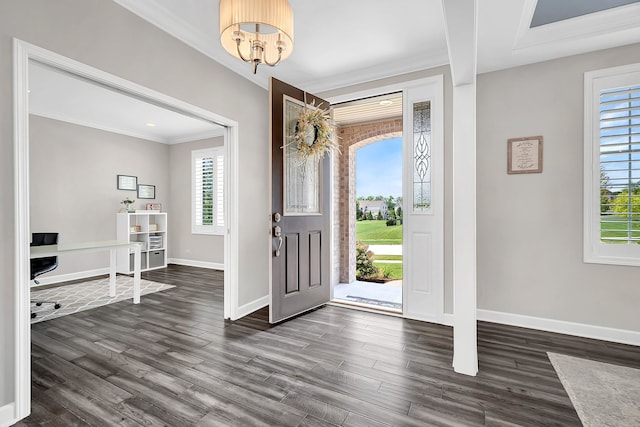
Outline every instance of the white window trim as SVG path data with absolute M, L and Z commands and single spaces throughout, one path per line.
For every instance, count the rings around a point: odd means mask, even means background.
M 585 263 L 596 263 L 617 265 L 640 266 L 640 245 L 625 245 L 601 243 L 600 236 L 600 117 L 600 91 L 616 87 L 640 85 L 640 63 L 618 67 L 586 72 L 584 78 L 584 185 L 583 254 Z
M 192 234 L 219 235 L 225 235 L 225 224 L 215 220 L 220 216 L 224 219 L 224 207 L 215 202 L 219 197 L 223 197 L 224 191 L 224 183 L 214 179 L 213 197 L 214 201 L 214 209 L 213 213 L 214 219 L 214 224 L 210 225 L 198 225 L 196 222 L 196 168 L 195 163 L 197 158 L 210 157 L 215 159 L 213 163 L 214 173 L 214 177 L 219 176 L 219 172 L 223 174 L 224 181 L 224 146 L 220 146 L 203 149 L 193 150 L 191 158 L 191 216 Z M 218 158 L 222 158 L 223 163 L 221 172 L 219 169 Z

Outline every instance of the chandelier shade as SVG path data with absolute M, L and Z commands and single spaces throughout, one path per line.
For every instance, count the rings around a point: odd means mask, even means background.
M 220 22 L 220 38 L 223 48 L 234 57 L 253 63 L 253 70 L 255 74 L 258 65 L 263 64 L 273 66 L 288 57 L 293 52 L 293 12 L 287 0 L 220 0 L 219 6 Z

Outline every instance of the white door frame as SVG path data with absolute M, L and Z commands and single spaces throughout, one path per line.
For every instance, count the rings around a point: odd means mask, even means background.
M 378 96 L 396 92 L 403 92 L 403 104 L 409 89 L 418 86 L 429 86 L 433 85 L 439 93 L 435 100 L 440 104 L 436 107 L 440 109 L 439 117 L 433 118 L 438 120 L 440 144 L 444 149 L 444 77 L 441 73 L 434 76 L 407 81 L 339 95 L 331 97 L 324 97 L 333 105 L 339 103 L 365 98 Z M 433 284 L 433 291 L 440 299 L 439 310 L 435 313 L 435 317 L 430 316 L 427 318 L 420 319 L 417 315 L 411 317 L 442 324 L 447 324 L 444 317 L 444 278 Z M 441 181 L 440 208 L 443 208 L 444 199 L 443 188 L 444 173 L 441 170 L 438 177 Z M 441 258 L 441 271 L 444 272 L 444 255 Z M 333 289 L 334 281 L 332 280 L 331 298 L 333 299 Z M 406 297 L 405 286 L 403 286 L 403 299 Z M 444 243 L 444 222 L 442 230 L 442 239 Z M 442 167 L 444 167 L 444 153 L 442 153 Z M 406 178 L 404 172 L 405 168 L 403 164 L 403 182 Z M 334 272 L 334 265 L 330 270 Z M 444 245 L 441 249 L 444 254 Z M 334 221 L 332 220 L 332 227 L 334 227 Z M 408 317 L 405 315 L 403 309 L 403 317 Z M 332 237 L 335 232 L 332 230 Z M 403 247 L 406 245 L 403 240 Z M 406 129 L 405 124 L 402 129 Z M 442 212 L 442 220 L 444 215 Z
M 14 340 L 15 345 L 14 360 L 14 417 L 16 421 L 25 417 L 30 413 L 31 393 L 31 376 L 30 291 L 28 284 L 30 280 L 29 253 L 30 231 L 29 182 L 29 116 L 28 91 L 29 61 L 34 60 L 74 74 L 128 94 L 224 126 L 225 169 L 224 193 L 225 203 L 224 274 L 224 318 L 235 318 L 238 311 L 238 203 L 237 194 L 238 172 L 238 123 L 207 110 L 198 107 L 39 47 L 14 38 L 13 42 L 14 56 L 14 165 L 15 265 L 14 291 L 15 295 Z

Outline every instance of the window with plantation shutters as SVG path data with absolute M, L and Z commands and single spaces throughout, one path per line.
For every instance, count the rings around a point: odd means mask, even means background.
M 627 265 L 640 265 L 640 64 L 585 73 L 585 261 Z
M 224 153 L 223 146 L 192 151 L 192 233 L 197 234 L 224 234 L 224 228 Z

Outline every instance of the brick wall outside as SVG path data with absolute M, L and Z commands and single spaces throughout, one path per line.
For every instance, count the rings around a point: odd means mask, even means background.
M 337 232 L 338 239 L 334 251 L 339 254 L 339 283 L 351 283 L 356 280 L 355 251 L 356 234 L 355 230 L 356 222 L 355 205 L 356 151 L 365 146 L 386 139 L 402 136 L 402 117 L 341 126 L 336 129 L 342 154 L 338 158 L 338 166 L 335 170 L 334 182 L 337 183 L 334 216 L 334 228 Z

